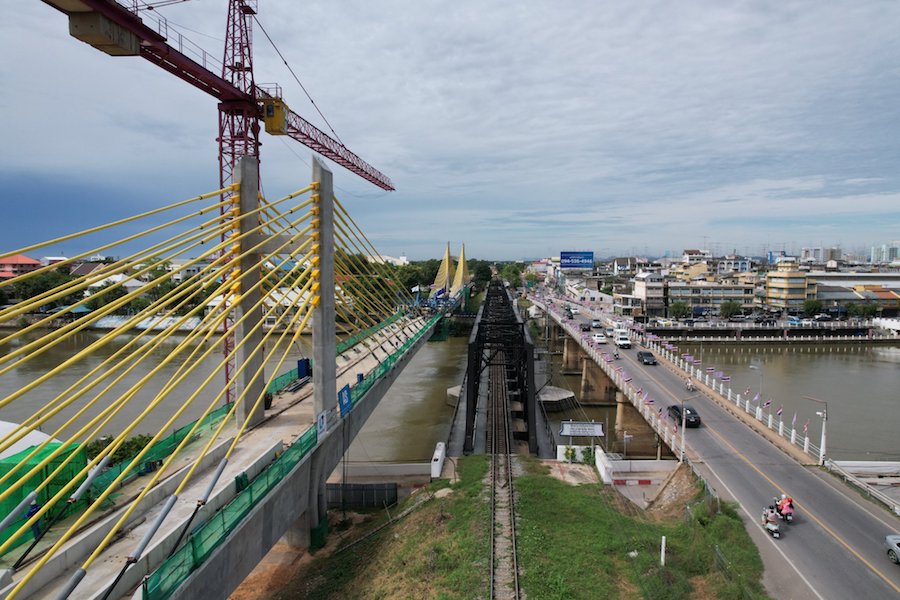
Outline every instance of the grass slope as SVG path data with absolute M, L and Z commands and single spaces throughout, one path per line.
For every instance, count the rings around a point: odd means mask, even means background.
M 732 599 L 766 598 L 759 582 L 762 570 L 760 557 L 733 509 L 723 505 L 720 514 L 700 502 L 682 517 L 662 523 L 640 514 L 629 516 L 619 510 L 623 503 L 614 490 L 598 485 L 571 486 L 550 477 L 539 461 L 521 458 L 526 473 L 517 478 L 519 563 L 526 597 L 531 600 L 715 598 Z M 486 457 L 472 456 L 458 460 L 459 483 L 452 485 L 452 495 L 427 501 L 407 516 L 342 552 L 317 558 L 276 595 L 277 600 L 335 600 L 408 598 L 441 600 L 486 598 L 488 586 L 490 513 L 483 481 L 488 465 Z M 659 566 L 660 536 L 667 535 L 667 566 Z M 368 530 L 382 524 L 379 516 L 370 515 Z M 446 482 L 437 482 L 431 490 L 447 486 Z M 721 559 L 717 559 L 714 546 L 721 547 Z M 727 563 L 731 578 L 722 575 Z

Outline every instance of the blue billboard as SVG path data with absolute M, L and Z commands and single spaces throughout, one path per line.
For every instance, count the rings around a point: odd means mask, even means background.
M 563 251 L 560 256 L 560 269 L 593 269 L 593 252 L 567 252 Z

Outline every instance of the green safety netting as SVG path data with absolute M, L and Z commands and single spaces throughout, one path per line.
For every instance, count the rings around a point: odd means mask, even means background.
M 185 578 L 193 572 L 242 520 L 258 501 L 266 496 L 317 444 L 317 430 L 313 425 L 299 439 L 262 472 L 228 504 L 214 515 L 194 532 L 183 545 L 144 581 L 142 594 L 144 599 L 162 600 L 168 598 L 181 584 Z
M 132 477 L 154 471 L 159 463 L 171 454 L 182 440 L 188 435 L 195 422 L 191 422 L 153 444 L 141 460 L 140 466 L 132 471 L 122 484 Z M 132 459 L 127 459 L 116 463 L 95 478 L 90 487 L 89 497 L 96 498 L 130 465 Z M 229 411 L 234 403 L 228 403 L 210 412 L 203 420 L 193 435 L 198 437 L 214 428 Z
M 78 475 L 87 462 L 83 449 L 77 444 L 66 445 L 61 453 L 29 479 L 6 499 L 0 503 L 0 517 L 4 517 L 12 512 L 21 501 L 27 496 L 42 482 L 49 477 L 58 466 L 71 456 L 71 461 L 38 493 L 37 502 L 42 507 L 63 487 L 74 479 L 78 479 Z M 59 442 L 50 442 L 39 452 L 26 462 L 22 463 L 35 446 L 0 460 L 0 476 L 5 475 L 19 466 L 18 470 L 11 477 L 10 481 L 18 481 L 21 477 L 63 445 Z M 0 543 L 5 543 L 27 520 L 25 511 L 20 517 L 0 533 Z M 33 539 L 32 531 L 28 530 L 16 540 L 10 549 Z M 68 506 L 65 511 L 72 512 L 83 507 L 87 503 L 82 500 Z M 55 515 L 57 508 L 52 508 L 47 514 Z
M 316 427 L 312 426 L 268 467 L 264 470 L 228 504 L 192 533 L 183 546 L 179 549 L 145 579 L 142 588 L 142 600 L 166 600 L 230 533 L 254 506 L 272 490 L 318 443 Z M 361 399 L 374 383 L 389 371 L 396 363 L 443 315 L 437 314 L 425 326 L 405 342 L 384 361 L 351 389 L 351 397 L 354 405 Z

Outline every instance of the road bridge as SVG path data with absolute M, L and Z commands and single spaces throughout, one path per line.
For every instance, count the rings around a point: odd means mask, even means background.
M 644 365 L 638 362 L 634 351 L 620 350 L 620 360 L 611 359 L 610 352 L 590 342 L 590 333 L 583 333 L 577 321 L 566 317 L 558 301 L 551 305 L 546 298 L 535 297 L 535 304 L 547 311 L 548 316 L 578 342 L 587 359 L 598 362 L 667 444 L 687 461 L 720 498 L 737 502 L 765 563 L 765 585 L 774 598 L 888 598 L 900 596 L 900 571 L 887 560 L 882 544 L 885 533 L 900 530 L 900 520 L 880 504 L 873 504 L 819 466 L 819 449 L 804 436 L 781 436 L 756 409 L 746 414 L 746 400 L 728 390 L 723 381 L 697 368 L 660 343 L 651 341 L 642 350 L 652 349 L 663 366 Z M 794 497 L 799 515 L 780 540 L 771 539 L 758 524 L 762 508 L 783 492 Z M 689 431 L 663 417 L 667 406 L 689 402 L 702 415 L 703 427 Z M 681 369 L 689 369 L 698 385 L 696 391 L 688 392 L 684 383 L 688 372 Z M 634 331 L 631 336 L 636 342 L 642 338 Z

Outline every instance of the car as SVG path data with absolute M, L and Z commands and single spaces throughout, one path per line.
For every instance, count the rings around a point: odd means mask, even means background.
M 896 534 L 890 534 L 885 537 L 885 545 L 889 559 L 896 564 L 900 564 L 900 535 Z
M 598 329 L 602 328 L 602 324 L 600 320 L 598 319 L 593 319 L 591 322 L 591 327 L 594 329 Z
M 608 340 L 604 334 L 600 333 L 593 333 L 592 338 L 592 342 L 598 344 L 606 344 Z
M 591 328 L 590 324 L 586 322 L 582 322 L 581 324 L 580 322 L 580 329 L 582 332 L 586 332 L 591 330 Z
M 618 347 L 626 349 L 631 348 L 631 342 L 627 335 L 620 334 L 615 338 L 615 343 Z
M 637 360 L 646 365 L 656 365 L 657 361 L 655 357 L 651 352 L 647 351 L 638 351 L 637 354 Z
M 826 314 L 817 314 L 813 319 L 814 321 L 819 322 L 827 322 L 832 320 L 831 316 Z
M 816 322 L 812 319 L 803 319 L 801 322 L 801 326 L 813 326 Z
M 695 409 L 688 405 L 683 405 L 684 411 L 684 419 L 686 427 L 701 427 L 701 418 Z M 682 419 L 682 405 L 677 404 L 669 406 L 668 413 L 672 419 L 679 423 Z

